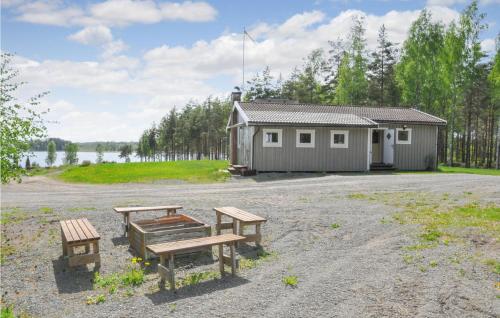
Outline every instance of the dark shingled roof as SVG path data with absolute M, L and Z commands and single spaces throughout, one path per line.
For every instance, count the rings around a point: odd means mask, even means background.
M 239 102 L 240 106 L 248 118 L 249 124 L 302 124 L 325 125 L 346 126 L 373 127 L 380 123 L 402 123 L 415 124 L 446 125 L 446 121 L 426 113 L 410 108 L 346 106 L 341 106 L 308 104 L 264 102 Z

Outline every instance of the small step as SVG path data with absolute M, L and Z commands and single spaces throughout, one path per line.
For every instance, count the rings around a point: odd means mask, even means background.
M 395 170 L 395 169 L 392 164 L 378 163 L 372 163 L 370 166 L 370 170 L 373 171 L 388 171 Z

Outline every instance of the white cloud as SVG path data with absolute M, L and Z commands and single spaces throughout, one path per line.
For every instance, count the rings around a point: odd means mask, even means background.
M 169 2 L 160 4 L 162 15 L 165 20 L 182 20 L 192 22 L 204 22 L 216 20 L 217 12 L 212 6 L 205 2 L 196 2 L 186 1 L 182 3 L 171 3 Z
M 482 50 L 489 54 L 494 52 L 496 48 L 495 45 L 495 40 L 491 38 L 487 38 L 489 39 L 486 39 L 481 42 L 481 46 Z
M 449 7 L 458 4 L 463 4 L 467 1 L 465 0 L 428 0 L 427 3 L 428 6 L 445 6 Z
M 112 41 L 113 37 L 110 29 L 105 26 L 100 25 L 98 26 L 92 26 L 86 27 L 80 31 L 69 36 L 69 39 L 83 44 L 90 45 L 101 45 Z
M 203 1 L 199 2 L 186 1 L 182 2 L 158 2 L 151 0 L 109 0 L 93 4 L 87 7 L 83 7 L 75 5 L 68 5 L 64 2 L 59 0 L 33 1 L 22 2 L 13 0 L 8 0 L 7 4 L 1 4 L 5 7 L 12 7 L 17 13 L 16 18 L 21 21 L 38 24 L 54 25 L 61 26 L 90 26 L 94 25 L 115 26 L 124 26 L 136 23 L 146 24 L 157 23 L 162 21 L 179 20 L 190 22 L 202 22 L 213 21 L 217 15 L 217 10 L 209 4 Z
M 41 61 L 19 58 L 15 61 L 23 76 L 22 80 L 29 82 L 34 91 L 49 90 L 56 94 L 66 88 L 82 90 L 96 99 L 91 107 L 100 107 L 100 111 L 90 111 L 88 101 L 78 101 L 64 96 L 65 100 L 74 104 L 75 108 L 63 111 L 57 115 L 62 125 L 51 127 L 53 135 L 76 140 L 137 139 L 141 130 L 158 120 L 173 106 L 181 107 L 191 99 L 201 100 L 210 95 L 219 96 L 225 95 L 234 85 L 239 85 L 241 80 L 241 34 L 225 33 L 209 41 L 198 41 L 189 46 L 174 46 L 164 45 L 148 50 L 140 57 L 134 58 L 118 54 L 126 46 L 123 42 L 107 37 L 92 36 L 88 39 L 82 35 L 82 42 L 92 42 L 96 38 L 110 40 L 102 45 L 105 52 L 98 61 L 79 62 L 64 60 L 45 60 Z M 364 15 L 368 48 L 375 47 L 379 27 L 385 23 L 390 40 L 402 44 L 412 22 L 418 17 L 420 11 L 391 11 L 379 16 L 356 10 L 347 10 L 332 18 L 327 18 L 319 11 L 306 12 L 292 16 L 281 24 L 259 23 L 248 31 L 258 39 L 257 43 L 248 42 L 246 48 L 247 79 L 269 64 L 275 76 L 280 73 L 287 77 L 293 67 L 302 64 L 302 59 L 314 49 L 321 48 L 328 49 L 328 41 L 346 37 L 351 27 L 353 16 Z M 452 9 L 434 6 L 429 8 L 434 15 L 434 19 L 441 19 L 446 23 L 458 17 L 458 13 Z M 218 86 L 219 78 L 231 79 L 226 88 Z M 120 106 L 120 112 L 109 110 Z M 100 99 L 105 99 L 107 103 L 99 103 Z M 62 99 L 58 96 L 49 98 Z

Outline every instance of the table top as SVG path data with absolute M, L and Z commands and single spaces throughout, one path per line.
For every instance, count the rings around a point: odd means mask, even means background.
M 235 207 L 221 207 L 213 209 L 216 211 L 241 221 L 246 222 L 265 222 L 266 220 L 265 218 L 258 216 L 242 210 Z
M 143 212 L 150 211 L 175 210 L 182 209 L 182 206 L 176 205 L 171 205 L 169 206 L 162 206 L 142 207 L 114 207 L 113 210 L 118 213 Z

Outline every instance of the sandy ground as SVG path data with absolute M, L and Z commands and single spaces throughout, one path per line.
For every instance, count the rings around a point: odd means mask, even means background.
M 404 247 L 416 242 L 417 227 L 388 221 L 397 210 L 391 203 L 356 199 L 348 196 L 355 193 L 404 192 L 427 193 L 430 197 L 446 193 L 458 203 L 465 204 L 470 196 L 463 196 L 471 191 L 475 201 L 500 203 L 500 177 L 452 174 L 352 175 L 312 175 L 268 174 L 252 178 L 233 179 L 226 183 L 205 185 L 176 184 L 83 185 L 62 183 L 43 177 L 28 178 L 23 183 L 3 186 L 1 202 L 3 212 L 15 209 L 25 217 L 3 227 L 3 236 L 17 251 L 3 263 L 1 287 L 4 302 L 15 304 L 15 309 L 37 317 L 330 317 L 500 317 L 500 292 L 494 287 L 500 278 L 478 260 L 478 255 L 499 256 L 498 244 L 481 245 L 468 242 L 424 250 L 419 261 L 409 263 L 404 261 Z M 218 206 L 236 206 L 267 218 L 268 222 L 263 227 L 263 249 L 277 255 L 253 268 L 242 270 L 238 276 L 212 280 L 179 289 L 177 294 L 158 290 L 156 273 L 149 274 L 144 285 L 133 290 L 133 295 L 126 295 L 123 289 L 110 296 L 104 290 L 92 290 L 92 266 L 69 270 L 61 256 L 58 219 L 87 217 L 101 235 L 102 274 L 119 272 L 127 266 L 132 255 L 120 229 L 121 218 L 111 210 L 112 206 L 181 204 L 185 212 L 209 224 L 215 224 L 215 215 L 212 208 Z M 182 277 L 185 273 L 217 269 L 217 263 L 203 261 L 194 266 L 188 262 L 181 265 L 176 277 Z M 86 297 L 106 293 L 106 301 L 98 305 L 86 305 Z M 283 285 L 282 278 L 287 275 L 296 275 L 299 282 L 296 288 Z M 244 256 L 254 251 L 253 246 L 245 246 L 238 251 Z M 440 265 L 422 269 L 432 259 Z M 332 229 L 332 223 L 340 224 L 340 228 Z M 52 207 L 52 212 L 42 211 Z

